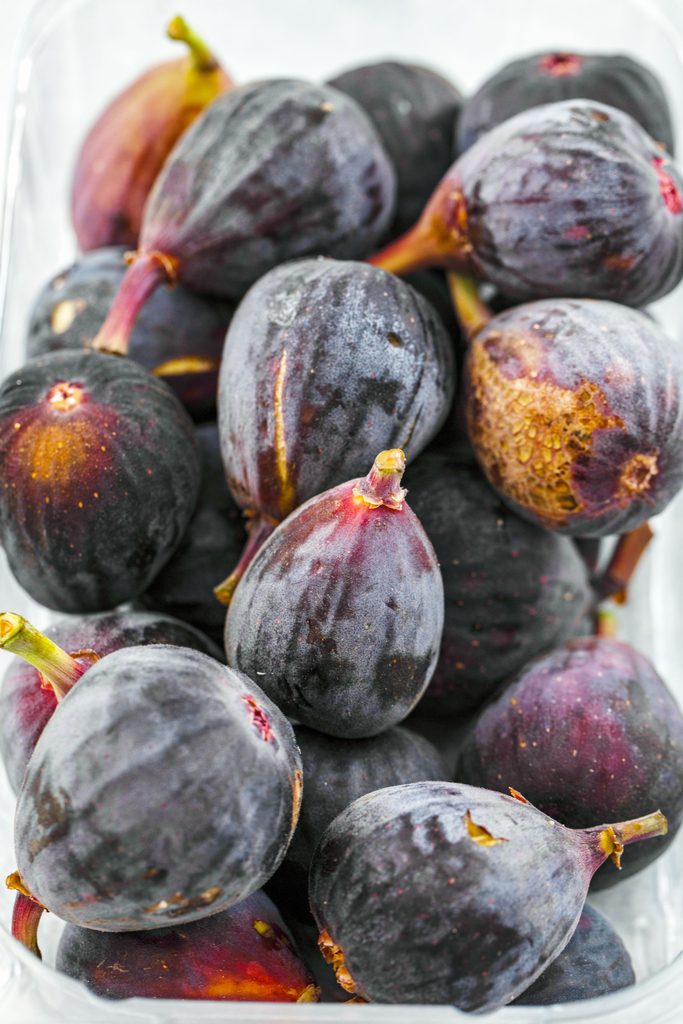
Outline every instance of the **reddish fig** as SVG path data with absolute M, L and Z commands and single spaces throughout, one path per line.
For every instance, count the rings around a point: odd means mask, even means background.
M 683 179 L 668 156 L 629 115 L 607 106 L 582 99 L 536 107 L 517 115 L 486 134 L 457 160 L 438 186 L 416 226 L 372 259 L 372 263 L 401 275 L 424 266 L 442 266 L 490 280 L 503 295 L 521 302 L 555 295 L 613 300 L 639 307 L 671 291 L 683 277 Z
M 175 142 L 202 110 L 231 85 L 231 79 L 221 68 L 213 54 L 180 17 L 175 17 L 168 26 L 168 37 L 187 43 L 189 56 L 164 63 L 147 71 L 114 99 L 100 115 L 86 137 L 76 163 L 72 188 L 72 220 L 80 248 L 85 251 L 109 245 L 136 246 L 142 220 L 143 209 L 149 192 Z
M 304 504 L 277 528 L 254 558 L 235 592 L 226 621 L 226 650 L 229 664 L 257 679 L 262 687 L 284 712 L 306 725 L 334 736 L 356 738 L 374 735 L 400 722 L 418 701 L 428 683 L 436 662 L 443 623 L 443 587 L 434 551 L 418 519 L 407 505 L 401 482 L 406 458 L 400 450 L 381 451 L 367 477 L 334 487 Z
M 337 817 L 324 835 L 314 855 L 310 877 L 309 901 L 319 927 L 321 951 L 333 965 L 341 986 L 369 1001 L 383 1003 L 449 1003 L 467 1011 L 495 1010 L 521 994 L 564 949 L 578 923 L 592 875 L 609 856 L 618 863 L 625 845 L 665 833 L 667 821 L 659 811 L 634 821 L 577 830 L 565 829 L 517 794 L 517 798 L 465 785 L 434 782 L 420 782 L 384 789 L 359 799 Z
M 168 387 L 130 360 L 115 360 L 101 354 L 65 351 L 38 358 L 15 372 L 0 387 L 0 537 L 14 575 L 35 601 L 68 613 L 106 610 L 135 597 L 149 584 L 179 543 L 193 513 L 199 489 L 200 469 L 192 421 Z
M 142 932 L 111 933 L 67 925 L 62 934 L 57 952 L 57 969 L 84 983 L 99 996 L 115 999 L 137 996 L 170 999 L 198 999 L 273 1002 L 317 1002 L 318 994 L 313 978 L 300 959 L 277 908 L 263 892 L 256 892 L 240 903 L 221 913 L 182 926 Z

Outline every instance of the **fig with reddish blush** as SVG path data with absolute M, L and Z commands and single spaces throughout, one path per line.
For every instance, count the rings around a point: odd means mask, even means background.
M 225 604 L 258 545 L 280 520 L 307 499 L 362 473 L 380 448 L 403 447 L 409 460 L 427 444 L 445 420 L 452 397 L 455 377 L 451 343 L 435 310 L 420 294 L 392 275 L 362 263 L 310 258 L 277 267 L 253 286 L 238 308 L 229 331 L 219 379 L 219 422 L 222 452 L 228 481 L 237 502 L 254 517 L 249 547 L 244 558 L 217 592 Z
M 394 209 L 395 173 L 372 123 L 355 101 L 334 89 L 295 80 L 277 79 L 260 81 L 234 89 L 215 100 L 179 140 L 160 173 L 145 208 L 138 251 L 94 345 L 100 350 L 126 354 L 133 321 L 153 291 L 163 283 L 178 281 L 199 292 L 224 299 L 238 300 L 257 279 L 278 264 L 295 257 L 319 254 L 345 259 L 366 258 L 389 224 Z
M 106 610 L 132 599 L 145 589 L 178 545 L 193 513 L 199 491 L 200 465 L 192 421 L 168 387 L 130 360 L 114 360 L 101 354 L 65 351 L 34 359 L 0 384 L 0 536 L 12 572 L 31 597 L 50 608 L 73 613 Z
M 410 503 L 434 546 L 444 581 L 445 615 L 439 662 L 419 707 L 431 713 L 460 713 L 482 705 L 500 685 L 534 656 L 569 638 L 593 602 L 586 569 L 571 540 L 533 525 L 508 509 L 475 466 L 459 465 L 443 451 L 427 451 L 417 459 L 411 471 Z
M 667 819 L 658 811 L 633 821 L 576 830 L 565 829 L 517 794 L 513 797 L 470 786 L 443 782 L 419 782 L 376 791 L 355 801 L 328 827 L 312 859 L 309 894 L 311 907 L 319 928 L 321 950 L 334 967 L 341 987 L 374 1003 L 451 1003 L 463 1011 L 491 1011 L 510 1002 L 528 988 L 567 945 L 580 918 L 591 877 L 609 856 L 618 863 L 625 845 L 664 833 Z
M 138 601 L 142 606 L 173 616 L 202 630 L 222 648 L 226 609 L 215 599 L 214 588 L 221 566 L 238 562 L 248 537 L 244 520 L 227 487 L 223 470 L 218 431 L 215 424 L 205 424 L 197 428 L 202 466 L 202 482 L 198 504 L 180 545 Z
M 504 791 L 510 786 L 520 789 L 535 805 L 571 828 L 597 818 L 634 817 L 655 804 L 661 807 L 670 822 L 668 835 L 633 851 L 620 875 L 603 868 L 596 877 L 594 887 L 604 888 L 641 869 L 659 856 L 673 839 L 683 819 L 683 716 L 667 687 L 650 662 L 631 647 L 610 637 L 578 637 L 531 663 L 479 717 L 461 747 L 455 776 L 464 782 Z
M 290 935 L 276 907 L 264 893 L 258 892 L 219 914 L 181 926 L 142 932 L 111 933 L 67 925 L 60 938 L 56 963 L 58 970 L 86 984 L 90 990 L 105 998 L 119 999 L 137 996 L 170 999 L 199 999 L 272 1002 L 317 1002 L 318 993 L 312 976 L 299 957 Z
M 620 54 L 584 54 L 561 51 L 538 53 L 517 59 L 505 65 L 481 85 L 477 91 L 465 100 L 457 123 L 456 142 L 457 153 L 463 153 L 484 134 L 511 117 L 530 108 L 557 101 L 581 99 L 596 101 L 626 112 L 657 142 L 670 153 L 674 152 L 673 126 L 668 102 L 660 81 L 651 71 L 633 58 Z
M 416 226 L 371 259 L 372 263 L 401 275 L 426 266 L 440 266 L 479 277 L 492 283 L 503 296 L 520 302 L 556 296 L 606 299 L 641 307 L 672 290 L 683 277 L 683 178 L 665 151 L 625 112 L 587 100 L 573 100 L 533 108 L 511 118 L 483 136 L 457 160 L 439 184 Z
M 385 61 L 356 67 L 336 76 L 328 84 L 352 97 L 366 112 L 372 121 L 395 167 L 397 176 L 397 193 L 396 212 L 392 226 L 393 234 L 404 231 L 417 220 L 432 192 L 452 163 L 452 142 L 454 127 L 462 102 L 462 95 L 451 82 L 428 67 L 396 61 Z
M 42 731 L 66 693 L 94 661 L 123 647 L 162 643 L 190 647 L 219 658 L 221 653 L 206 635 L 191 626 L 165 615 L 135 611 L 116 611 L 97 615 L 63 618 L 45 629 L 46 645 L 40 635 L 33 634 L 34 646 L 33 653 L 38 659 L 35 665 L 15 658 L 8 667 L 0 684 L 0 751 L 10 783 L 15 791 L 19 790 L 27 764 Z M 0 618 L 0 647 L 12 652 L 16 642 L 26 646 L 21 639 L 21 630 L 14 631 L 20 617 L 5 612 Z M 41 674 L 41 666 L 45 663 L 46 652 L 61 661 L 62 675 L 53 687 Z M 61 659 L 56 645 L 70 654 L 70 659 Z M 22 628 L 30 631 L 32 627 L 24 621 Z
M 375 735 L 400 722 L 419 700 L 435 668 L 443 624 L 443 585 L 434 551 L 417 517 L 407 505 L 401 481 L 406 461 L 402 450 L 381 451 L 367 477 L 352 480 L 311 499 L 288 517 L 269 537 L 247 569 L 233 596 L 226 622 L 225 641 L 228 663 L 253 677 L 284 712 L 305 725 L 334 736 L 353 739 Z
M 146 199 L 168 155 L 176 141 L 202 110 L 231 85 L 231 80 L 208 48 L 180 17 L 174 17 L 167 29 L 168 37 L 186 43 L 190 51 L 186 57 L 170 61 L 149 69 L 110 102 L 89 130 L 77 158 L 72 185 L 71 206 L 72 219 L 79 246 L 84 251 L 110 245 L 136 246 Z
M 147 930 L 201 919 L 238 903 L 264 884 L 281 862 L 297 820 L 301 794 L 301 762 L 292 729 L 278 708 L 249 679 L 196 650 L 163 645 L 123 648 L 97 661 L 69 691 L 45 727 L 28 764 L 17 805 L 14 846 L 19 870 L 9 885 L 19 890 L 14 934 L 29 946 L 35 946 L 36 916 L 41 906 L 74 925 L 105 931 Z M 22 918 L 21 909 L 29 904 L 29 893 L 37 912 Z M 56 658 L 42 672 L 51 681 Z
M 141 311 L 131 334 L 128 356 L 168 384 L 194 419 L 198 421 L 215 418 L 218 370 L 227 328 L 232 314 L 232 308 L 229 304 L 205 298 L 179 284 L 172 288 L 160 288 Z M 88 350 L 106 317 L 126 270 L 123 247 L 109 247 L 88 252 L 49 282 L 38 295 L 30 315 L 26 350 L 31 358 L 62 349 Z
M 304 726 L 295 726 L 295 737 L 301 752 L 305 787 L 298 824 L 284 860 L 275 874 L 267 884 L 268 891 L 280 906 L 290 908 L 299 918 L 308 914 L 308 872 L 315 847 L 326 829 L 336 816 L 357 798 L 375 790 L 395 785 L 426 780 L 446 780 L 450 776 L 441 757 L 429 741 L 406 728 L 396 727 L 376 736 L 364 739 L 345 740 L 329 736 Z
M 482 469 L 505 501 L 522 516 L 548 528 L 576 536 L 597 537 L 631 530 L 664 509 L 683 484 L 683 350 L 644 314 L 613 303 L 585 300 L 555 299 L 526 304 L 497 315 L 473 334 L 468 355 L 465 379 L 467 417 L 470 440 Z
M 587 904 L 583 910 L 576 929 L 569 943 L 562 952 L 527 990 L 513 1002 L 518 1005 L 548 1005 L 584 1000 L 617 991 L 635 984 L 635 975 L 630 957 L 622 941 L 604 917 Z

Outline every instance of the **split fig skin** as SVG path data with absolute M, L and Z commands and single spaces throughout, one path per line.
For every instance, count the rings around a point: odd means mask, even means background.
M 627 113 L 584 99 L 539 106 L 514 116 L 484 135 L 455 162 L 435 191 L 416 225 L 371 259 L 372 263 L 400 275 L 428 266 L 439 266 L 489 281 L 505 297 L 519 303 L 551 297 L 594 298 L 641 307 L 670 292 L 683 278 L 683 178 L 670 157 Z
M 419 521 L 405 501 L 405 490 L 400 485 L 406 458 L 399 449 L 379 453 L 369 476 L 334 487 L 301 506 L 274 531 L 249 565 L 233 596 L 226 621 L 225 644 L 228 663 L 256 680 L 284 712 L 303 724 L 333 736 L 352 739 L 375 735 L 399 723 L 412 710 L 426 688 L 436 663 L 443 624 L 443 587 L 436 555 Z
M 665 508 L 683 484 L 683 349 L 643 313 L 612 303 L 587 300 L 553 299 L 522 305 L 495 316 L 472 338 L 465 373 L 466 409 L 470 441 L 487 478 L 511 508 L 537 524 L 574 536 L 593 537 L 629 532 Z
M 492 128 L 525 110 L 552 102 L 579 99 L 587 99 L 611 106 L 627 113 L 656 141 L 672 155 L 674 151 L 673 125 L 668 102 L 660 81 L 651 71 L 633 58 L 620 54 L 590 54 L 566 52 L 534 53 L 512 61 L 482 83 L 477 91 L 464 101 L 457 126 L 457 152 L 461 154 Z
M 315 851 L 309 881 L 309 900 L 320 931 L 320 947 L 344 989 L 374 1003 L 450 1004 L 469 1012 L 491 1011 L 512 1001 L 530 986 L 567 945 L 579 920 L 592 874 L 610 856 L 618 860 L 625 845 L 663 833 L 667 821 L 659 811 L 632 822 L 569 831 L 523 799 L 459 784 L 427 781 L 384 789 L 360 798 L 333 820 Z
M 35 359 L 10 375 L 0 386 L 0 537 L 11 569 L 20 584 L 37 602 L 65 613 L 106 611 L 134 598 L 146 588 L 180 542 L 197 502 L 200 480 L 198 450 L 192 421 L 168 386 L 128 359 L 114 359 L 100 354 L 65 351 Z
M 639 871 L 660 856 L 674 838 L 683 818 L 683 716 L 661 677 L 645 657 L 626 644 L 609 637 L 583 637 L 572 640 L 528 665 L 474 723 L 460 750 L 456 777 L 464 782 L 506 792 L 510 786 L 520 790 L 535 805 L 570 828 L 581 827 L 587 820 L 634 818 L 656 804 L 668 818 L 669 834 L 631 850 L 620 873 L 601 868 L 594 879 L 593 888 L 606 888 Z
M 62 934 L 57 953 L 56 969 L 82 982 L 99 997 L 119 999 L 133 997 L 274 1002 L 317 1002 L 318 993 L 312 976 L 300 959 L 289 932 L 276 907 L 266 895 L 259 891 L 219 914 L 181 926 L 142 932 L 106 933 L 68 924 Z

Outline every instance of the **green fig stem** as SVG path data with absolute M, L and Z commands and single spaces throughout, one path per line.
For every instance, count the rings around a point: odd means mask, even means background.
M 599 826 L 581 831 L 588 840 L 596 856 L 596 869 L 608 856 L 618 868 L 621 869 L 621 858 L 624 847 L 634 842 L 665 835 L 669 829 L 667 820 L 662 811 L 658 810 L 642 817 L 622 822 Z
M 219 66 L 217 59 L 206 44 L 190 27 L 182 16 L 176 15 L 169 23 L 166 31 L 169 38 L 176 41 L 184 42 L 189 48 L 193 68 L 200 72 L 214 72 Z
M 423 227 L 421 221 L 412 228 L 368 259 L 368 263 L 400 276 L 434 265 L 435 259 L 434 247 L 431 236 Z
M 229 606 L 236 588 L 248 567 L 260 548 L 279 523 L 271 519 L 256 515 L 248 525 L 249 535 L 245 546 L 237 564 L 230 574 L 219 584 L 214 589 L 214 595 L 221 604 Z
M 491 309 L 481 300 L 476 282 L 471 277 L 452 272 L 447 272 L 447 279 L 453 305 L 461 325 L 469 341 L 473 340 L 476 335 L 489 323 L 492 318 Z
M 617 604 L 624 604 L 627 600 L 627 588 L 639 564 L 643 554 L 655 535 L 646 521 L 634 529 L 620 536 L 609 562 L 604 571 L 598 578 L 596 588 L 601 599 L 611 597 Z
M 395 510 L 401 510 L 407 491 L 400 485 L 405 470 L 406 460 L 404 452 L 400 449 L 393 449 L 379 452 L 370 471 L 366 477 L 359 480 L 353 490 L 354 497 L 358 502 L 370 507 L 375 508 L 382 506 Z
M 614 613 L 606 609 L 598 608 L 595 614 L 595 620 L 594 635 L 599 637 L 616 638 L 618 634 L 618 622 Z
M 34 627 L 22 617 L 14 613 L 1 613 L 0 618 L 0 648 L 20 657 L 37 669 L 43 679 L 51 686 L 58 701 L 62 700 L 77 681 L 87 670 L 89 666 L 82 664 Z M 92 656 L 94 652 L 77 652 L 82 655 L 88 653 Z
M 178 262 L 175 258 L 159 251 L 145 251 L 127 256 L 129 266 L 105 321 L 92 344 L 93 349 L 100 352 L 124 356 L 128 354 L 130 335 L 138 315 L 147 300 L 160 285 L 175 283 Z
M 13 909 L 11 931 L 14 938 L 22 944 L 40 960 L 42 957 L 37 938 L 39 923 L 43 914 L 46 910 L 41 903 L 32 896 L 24 886 L 19 873 L 15 871 L 6 878 L 6 887 L 16 891 L 16 895 Z

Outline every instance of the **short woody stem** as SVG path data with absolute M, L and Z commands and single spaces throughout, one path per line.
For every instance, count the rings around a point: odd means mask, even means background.
M 665 835 L 668 830 L 668 823 L 666 817 L 658 810 L 648 815 L 623 822 L 600 826 L 582 831 L 593 847 L 594 851 L 601 861 L 609 857 L 615 864 L 617 868 L 621 868 L 621 857 L 624 847 L 634 842 Z
M 14 872 L 6 878 L 6 886 L 16 891 L 16 895 L 13 909 L 11 930 L 14 938 L 22 944 L 40 960 L 42 957 L 38 942 L 38 929 L 41 918 L 45 910 L 41 903 L 33 898 L 24 886 L 18 872 Z
M 34 627 L 22 617 L 13 613 L 1 613 L 0 618 L 0 648 L 18 656 L 33 666 L 52 688 L 59 702 L 90 666 L 82 664 Z
M 218 601 L 227 607 L 230 603 L 235 590 L 251 562 L 265 541 L 279 524 L 273 520 L 262 517 L 255 517 L 248 526 L 249 535 L 245 546 L 237 564 L 230 574 L 214 588 L 214 594 Z
M 654 536 L 647 522 L 620 536 L 606 569 L 599 577 L 596 585 L 596 589 L 600 598 L 612 597 L 615 602 L 622 604 L 627 601 L 627 588 L 639 564 L 643 554 Z
M 447 272 L 447 278 L 451 297 L 456 313 L 467 338 L 471 341 L 491 320 L 492 314 L 488 306 L 481 300 L 476 282 L 470 277 L 453 272 Z
M 169 23 L 166 30 L 169 38 L 186 43 L 189 48 L 193 66 L 198 71 L 215 71 L 219 66 L 217 59 L 203 40 L 195 33 L 181 16 L 177 15 Z
M 110 310 L 92 345 L 93 350 L 111 354 L 127 355 L 131 333 L 140 311 L 154 291 L 163 284 L 175 283 L 178 261 L 167 254 L 157 251 L 150 251 L 132 255 L 129 265 Z
M 372 508 L 382 506 L 399 511 L 402 507 L 407 491 L 400 485 L 406 465 L 405 453 L 400 449 L 391 449 L 379 453 L 370 471 L 366 477 L 358 481 L 353 491 L 356 500 Z

